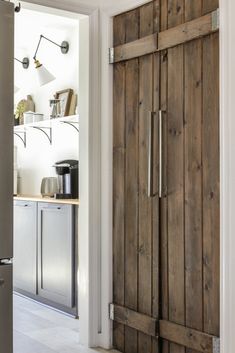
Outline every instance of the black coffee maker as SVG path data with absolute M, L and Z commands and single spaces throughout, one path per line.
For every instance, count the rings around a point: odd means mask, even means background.
M 76 160 L 65 160 L 57 162 L 56 162 L 54 166 L 56 170 L 57 176 L 58 174 L 59 193 L 55 194 L 55 198 L 58 199 L 77 199 L 79 194 L 78 182 L 79 166 L 79 162 Z

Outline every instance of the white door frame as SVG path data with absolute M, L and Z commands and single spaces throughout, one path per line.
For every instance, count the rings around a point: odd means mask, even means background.
M 80 253 L 80 270 L 86 278 L 84 291 L 79 290 L 80 304 L 83 308 L 80 320 L 83 327 L 81 334 L 81 341 L 87 345 L 107 348 L 111 347 L 111 324 L 108 318 L 108 303 L 112 301 L 112 69 L 108 62 L 108 49 L 112 44 L 112 16 L 124 12 L 148 2 L 150 0 L 135 0 L 115 1 L 114 5 L 103 7 L 98 13 L 98 6 L 93 7 L 84 5 L 84 0 L 25 0 L 27 2 L 85 14 L 90 16 L 90 47 L 92 54 L 90 64 L 90 84 L 92 89 L 89 104 L 90 110 L 87 136 L 89 136 L 89 149 L 89 171 L 92 175 L 90 176 L 86 200 L 81 200 L 81 208 L 84 203 L 89 209 L 88 219 L 90 224 L 83 225 L 87 232 L 79 235 L 79 241 L 83 243 L 84 253 Z M 221 153 L 221 268 L 221 353 L 233 353 L 235 349 L 235 336 L 233 332 L 235 325 L 235 274 L 235 257 L 234 253 L 235 245 L 235 189 L 235 143 L 233 142 L 235 134 L 235 121 L 234 117 L 235 105 L 235 64 L 235 52 L 234 48 L 235 36 L 235 23 L 233 15 L 235 11 L 235 0 L 220 0 L 221 23 L 220 28 L 220 57 L 221 79 L 220 83 L 221 109 L 221 123 L 220 127 Z M 101 286 L 98 285 L 99 279 L 101 273 Z M 79 219 L 80 227 L 83 220 Z

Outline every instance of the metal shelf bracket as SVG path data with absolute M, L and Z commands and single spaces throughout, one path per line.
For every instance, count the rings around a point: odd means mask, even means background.
M 44 127 L 32 126 L 30 127 L 36 129 L 40 131 L 46 136 L 50 143 L 51 145 L 52 143 L 52 128 L 50 127 Z M 47 132 L 48 130 L 49 132 L 49 133 Z
M 75 126 L 75 124 L 79 124 L 79 122 L 64 121 L 61 121 L 62 124 L 66 124 L 72 126 L 79 134 L 79 128 Z
M 15 135 L 19 138 L 20 138 L 20 139 L 24 145 L 24 148 L 26 148 L 26 140 L 27 142 L 26 137 L 26 131 L 17 131 L 19 132 L 14 132 Z M 22 136 L 23 134 L 23 138 Z

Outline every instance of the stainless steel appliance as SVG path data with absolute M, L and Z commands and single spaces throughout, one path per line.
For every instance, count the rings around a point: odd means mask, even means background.
M 79 162 L 76 160 L 62 160 L 64 161 L 57 162 L 54 166 L 56 170 L 57 176 L 58 174 L 59 191 L 60 192 L 55 195 L 56 198 L 61 199 L 61 198 L 66 199 L 74 199 L 78 198 L 79 191 L 78 184 L 78 178 Z
M 0 176 L 0 353 L 13 353 L 12 302 L 12 268 L 13 246 L 13 163 L 14 165 L 13 156 L 13 116 L 14 106 L 13 102 L 14 94 L 14 75 L 13 77 L 14 67 L 14 4 L 10 2 L 0 1 L 0 94 L 0 119 L 1 123 L 0 134 L 0 161 L 2 166 Z

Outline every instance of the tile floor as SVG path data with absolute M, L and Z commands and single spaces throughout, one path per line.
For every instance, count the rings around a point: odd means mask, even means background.
M 86 349 L 79 344 L 79 321 L 32 301 L 17 295 L 14 295 L 14 353 L 85 353 L 106 352 L 101 350 Z

